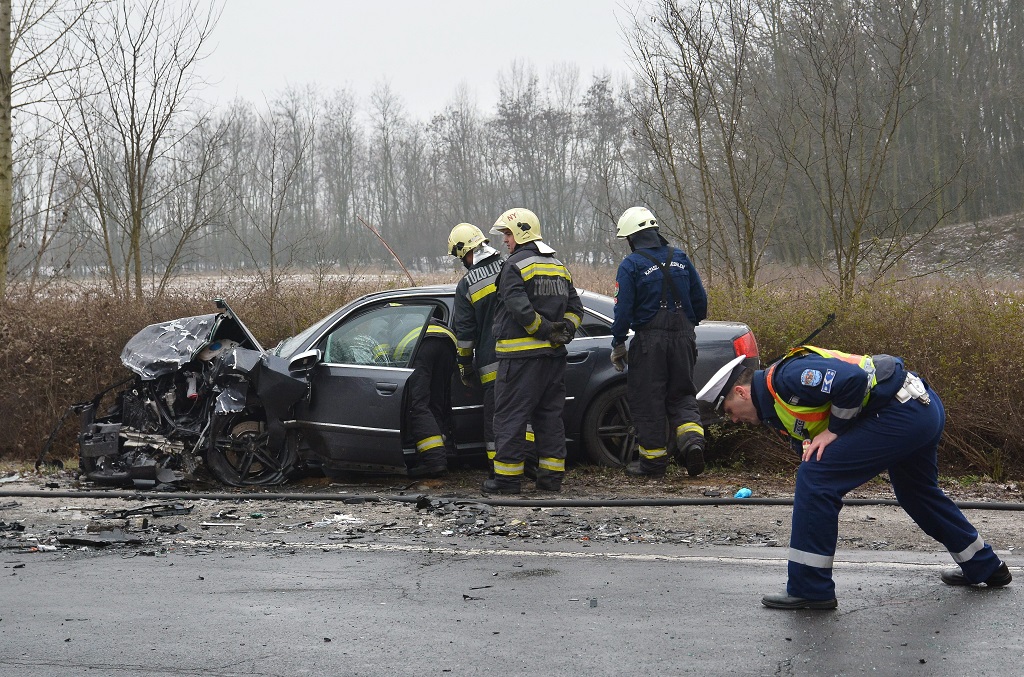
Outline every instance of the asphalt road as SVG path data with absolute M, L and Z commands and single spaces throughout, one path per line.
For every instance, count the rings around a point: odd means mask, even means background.
M 433 544 L 291 544 L 286 548 L 219 541 L 215 549 L 198 542 L 162 553 L 129 548 L 2 554 L 0 594 L 0 675 L 483 675 L 919 675 L 1019 675 L 1024 646 L 1024 560 L 1011 556 L 1008 561 L 1019 580 L 1000 590 L 950 588 L 939 582 L 938 571 L 950 563 L 945 553 L 840 551 L 835 568 L 840 609 L 829 612 L 768 610 L 759 604 L 760 595 L 784 586 L 785 549 L 730 546 L 691 551 L 671 546 L 618 547 L 614 544 L 510 544 L 508 550 L 450 538 Z

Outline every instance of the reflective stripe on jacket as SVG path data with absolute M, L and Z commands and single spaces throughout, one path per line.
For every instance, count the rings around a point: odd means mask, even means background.
M 499 358 L 524 358 L 549 355 L 564 355 L 567 351 L 563 345 L 554 346 L 548 339 L 552 322 L 566 322 L 578 329 L 583 316 L 583 305 L 573 284 L 570 273 L 553 254 L 542 254 L 534 241 L 516 247 L 514 252 L 502 265 L 497 284 L 499 303 L 495 309 L 494 334 L 496 341 L 496 353 Z
M 458 360 L 462 365 L 475 364 L 481 383 L 494 382 L 497 370 L 497 361 L 493 328 L 495 306 L 499 303 L 495 285 L 502 265 L 501 256 L 496 253 L 474 264 L 457 284 L 454 303 L 453 326 L 457 340 Z
M 416 340 L 421 334 L 423 328 L 415 328 L 407 333 L 398 343 L 393 352 L 393 360 L 397 363 L 403 362 L 407 357 L 412 347 L 416 345 Z M 428 324 L 424 333 L 424 338 L 445 338 L 451 341 L 453 348 L 456 348 L 457 342 L 455 334 L 446 326 L 435 320 L 431 320 Z

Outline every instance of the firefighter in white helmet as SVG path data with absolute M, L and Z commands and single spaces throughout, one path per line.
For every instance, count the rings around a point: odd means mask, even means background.
M 457 360 L 462 382 L 468 387 L 482 386 L 483 391 L 484 421 L 484 436 L 491 477 L 495 452 L 493 425 L 494 403 L 494 387 L 498 368 L 493 330 L 494 309 L 497 303 L 496 282 L 503 260 L 498 251 L 491 247 L 488 239 L 477 226 L 467 223 L 460 223 L 453 228 L 448 239 L 448 252 L 461 260 L 468 272 L 457 284 L 454 303 L 453 326 L 457 340 Z
M 554 250 L 542 241 L 539 218 L 529 209 L 517 208 L 503 212 L 490 232 L 502 237 L 511 254 L 501 266 L 496 286 L 499 301 L 495 309 L 494 330 L 498 368 L 495 390 L 494 428 L 496 448 L 494 463 L 495 477 L 484 482 L 484 493 L 520 494 L 526 456 L 531 452 L 526 429 L 532 423 L 538 460 L 536 487 L 543 491 L 560 491 L 564 474 L 566 453 L 564 424 L 562 420 L 565 398 L 566 343 L 570 342 L 581 322 L 583 306 L 568 270 L 554 255 Z
M 707 295 L 695 267 L 683 251 L 671 246 L 661 234 L 654 214 L 645 207 L 632 207 L 623 213 L 617 224 L 617 237 L 628 240 L 632 253 L 622 261 L 617 271 L 611 360 L 618 371 L 623 371 L 628 360 L 627 396 L 639 440 L 640 458 L 626 467 L 629 475 L 657 477 L 664 476 L 669 459 L 666 431 L 670 428 L 675 432 L 678 459 L 692 477 L 704 470 L 704 433 L 697 405 L 693 374 L 696 357 L 695 326 L 707 316 Z M 630 328 L 635 332 L 627 350 L 625 343 Z

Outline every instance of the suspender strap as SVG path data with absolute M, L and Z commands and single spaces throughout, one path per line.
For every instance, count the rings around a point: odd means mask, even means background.
M 682 308 L 682 295 L 675 283 L 670 274 L 669 266 L 672 260 L 674 252 L 670 246 L 667 260 L 664 264 L 659 261 L 652 255 L 642 250 L 638 250 L 637 253 L 655 263 L 660 269 L 663 275 L 661 306 L 664 308 L 668 308 L 667 298 L 670 294 L 676 308 Z

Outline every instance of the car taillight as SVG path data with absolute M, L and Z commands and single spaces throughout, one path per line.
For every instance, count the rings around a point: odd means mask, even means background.
M 745 355 L 748 357 L 755 357 L 759 356 L 757 343 L 753 333 L 749 330 L 748 332 L 733 340 L 735 355 Z

